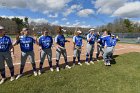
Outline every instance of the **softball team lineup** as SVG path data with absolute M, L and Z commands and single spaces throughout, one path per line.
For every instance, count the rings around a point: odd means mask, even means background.
M 118 41 L 118 37 L 110 33 L 109 31 L 105 30 L 104 30 L 102 35 L 101 36 L 100 32 L 94 32 L 97 30 L 93 28 L 89 30 L 89 34 L 88 32 L 86 39 L 87 43 L 86 45 L 83 45 L 83 42 L 82 31 L 79 30 L 75 31 L 73 38 L 73 45 L 71 46 L 73 49 L 73 66 L 71 67 L 69 64 L 67 57 L 67 51 L 68 51 L 65 47 L 66 44 L 70 42 L 68 39 L 67 41 L 64 35 L 64 31 L 62 27 L 57 27 L 56 30 L 57 34 L 53 40 L 52 36 L 49 35 L 49 30 L 46 28 L 43 29 L 42 36 L 41 35 L 38 39 L 36 36 L 33 37 L 29 35 L 29 29 L 27 28 L 23 28 L 20 34 L 21 35 L 15 38 L 17 39 L 13 42 L 9 36 L 5 35 L 5 30 L 3 26 L 0 26 L 0 71 L 2 78 L 0 82 L 0 84 L 2 84 L 6 81 L 5 62 L 6 60 L 7 65 L 10 70 L 11 76 L 10 81 L 13 81 L 18 79 L 23 76 L 23 73 L 26 61 L 28 57 L 31 63 L 33 71 L 34 76 L 41 75 L 42 73 L 43 64 L 45 60 L 46 56 L 47 57 L 49 66 L 50 67 L 50 71 L 54 71 L 54 69 L 52 63 L 52 47 L 54 46 L 56 49 L 56 71 L 58 72 L 60 71 L 59 60 L 60 62 L 61 53 L 64 58 L 65 64 L 65 68 L 71 69 L 73 67 L 77 64 L 76 59 L 78 60 L 78 65 L 82 66 L 81 60 L 80 60 L 82 48 L 84 46 L 86 46 L 86 50 L 85 63 L 87 65 L 94 64 L 95 61 L 99 61 L 99 57 L 100 53 L 102 55 L 105 66 L 111 66 L 110 62 L 113 58 L 113 55 L 117 41 Z M 15 52 L 14 46 L 18 45 L 19 43 L 21 51 L 20 66 L 20 73 L 15 77 L 14 71 L 14 67 L 12 57 L 13 54 L 14 56 L 14 50 Z M 37 69 L 35 61 L 34 44 L 36 44 L 39 46 L 40 52 L 40 58 L 39 68 L 38 72 Z M 97 58 L 93 59 L 93 54 L 94 50 L 97 50 L 96 57 Z M 97 49 L 95 49 L 95 43 L 97 43 Z

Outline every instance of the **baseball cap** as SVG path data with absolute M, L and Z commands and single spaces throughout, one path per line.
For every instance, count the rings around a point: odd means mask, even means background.
M 88 31 L 95 31 L 95 29 L 93 28 Z
M 5 28 L 2 26 L 0 26 L 0 30 L 3 30 Z
M 23 28 L 22 31 L 27 31 L 29 29 L 27 28 Z
M 81 34 L 82 33 L 79 29 L 77 32 Z

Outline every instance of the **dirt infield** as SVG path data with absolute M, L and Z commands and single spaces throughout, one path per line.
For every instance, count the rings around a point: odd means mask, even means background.
M 140 45 L 128 44 L 126 44 L 118 43 L 115 50 L 115 55 L 118 55 L 131 52 L 139 52 L 140 50 Z M 13 60 L 15 68 L 15 74 L 16 76 L 19 72 L 20 64 L 20 53 L 21 53 L 19 45 L 17 46 L 15 46 L 15 58 Z M 72 60 L 73 56 L 73 46 L 72 39 L 69 38 L 68 40 L 72 41 L 70 43 L 66 43 L 66 46 L 68 58 L 68 62 L 72 62 L 73 58 Z M 34 46 L 35 58 L 37 66 L 38 69 L 39 66 L 39 62 L 40 58 L 39 47 L 36 45 Z M 82 60 L 84 61 L 85 60 L 86 48 L 86 41 L 84 41 L 83 45 L 84 43 L 84 45 L 82 49 L 81 61 Z M 32 69 L 31 65 L 28 59 L 25 66 L 24 72 L 31 71 Z M 54 66 L 56 62 L 55 61 L 55 55 L 56 57 L 55 49 L 56 51 L 55 47 L 52 48 L 53 52 L 53 64 Z M 44 63 L 44 67 L 48 67 L 48 63 L 47 58 Z M 6 66 L 6 73 L 8 77 L 9 75 L 9 71 Z M 60 63 L 62 64 L 64 63 L 64 59 L 62 58 L 61 57 Z M 95 47 L 94 56 L 95 58 L 96 48 L 96 44 Z

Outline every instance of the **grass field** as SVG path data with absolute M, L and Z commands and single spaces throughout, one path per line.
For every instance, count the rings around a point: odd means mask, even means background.
M 70 70 L 68 69 L 63 70 L 62 68 L 60 72 L 55 72 L 45 71 L 47 72 L 41 75 L 42 76 L 35 77 L 31 75 L 27 75 L 20 79 L 12 82 L 8 81 L 2 85 L 0 85 L 0 93 L 140 93 L 140 57 L 140 53 L 131 53 L 127 54 L 124 54 L 119 56 L 115 56 L 115 60 L 112 65 L 113 66 L 108 67 L 104 66 L 102 61 L 99 62 L 93 65 L 88 66 L 84 64 L 83 66 L 76 66 Z

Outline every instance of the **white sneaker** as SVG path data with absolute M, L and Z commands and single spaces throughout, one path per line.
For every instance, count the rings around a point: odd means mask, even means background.
M 4 83 L 6 79 L 7 78 L 2 78 L 0 82 L 0 85 Z
M 33 72 L 35 77 L 36 75 L 37 77 L 37 72 L 36 71 Z
M 72 68 L 68 65 L 66 65 L 66 68 L 70 69 Z
M 83 65 L 79 62 L 78 61 L 78 65 L 82 66 Z
M 10 79 L 10 81 L 14 81 L 15 79 L 16 78 L 12 76 Z
M 92 61 L 89 62 L 92 64 L 94 64 L 94 62 Z
M 107 63 L 107 66 L 111 66 L 111 64 L 109 63 Z
M 38 72 L 38 75 L 41 75 L 42 73 L 40 69 Z
M 53 72 L 55 70 L 52 68 L 50 68 L 50 71 Z
M 85 62 L 86 65 L 91 65 L 87 62 Z
M 107 64 L 108 63 L 104 62 L 105 66 L 107 66 Z
M 19 74 L 16 78 L 16 80 L 20 78 L 21 76 L 22 78 L 22 74 Z
M 56 71 L 59 72 L 59 67 L 58 68 L 57 66 Z

